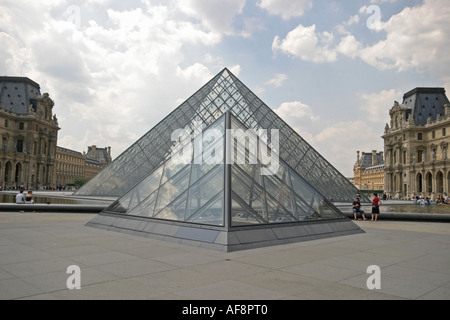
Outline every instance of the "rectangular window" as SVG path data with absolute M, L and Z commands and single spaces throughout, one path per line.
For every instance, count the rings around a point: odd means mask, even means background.
M 432 139 L 435 139 L 436 137 L 436 132 L 434 131 L 432 131 Z
M 418 154 L 417 161 L 419 163 L 423 162 L 423 150 L 418 150 Z
M 24 130 L 24 123 L 22 122 L 20 123 L 19 124 L 19 130 Z
M 23 152 L 23 141 L 24 140 L 21 139 L 17 140 L 17 152 Z
M 445 136 L 446 136 L 446 128 L 443 128 L 442 131 L 442 135 Z
M 422 133 L 419 133 L 418 136 L 418 140 L 421 141 L 423 140 L 423 136 Z

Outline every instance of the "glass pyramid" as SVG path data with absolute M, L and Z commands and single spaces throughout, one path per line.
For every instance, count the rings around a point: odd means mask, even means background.
M 241 213 L 234 216 L 232 223 L 265 223 L 280 219 L 284 221 L 299 219 L 319 219 L 332 214 L 328 206 L 322 208 L 321 202 L 337 201 L 352 202 L 358 190 L 354 186 L 239 80 L 226 68 L 217 75 L 146 134 L 79 190 L 75 195 L 82 196 L 100 196 L 120 198 L 113 209 L 118 212 L 156 218 L 171 217 L 178 220 L 191 221 L 215 221 L 211 224 L 220 225 L 217 212 L 229 205 Z M 196 168 L 196 158 L 182 168 L 171 160 L 171 156 L 177 147 L 177 142 L 172 140 L 172 134 L 175 130 L 184 129 L 192 135 L 204 128 L 209 128 L 214 125 L 225 130 L 225 115 L 228 111 L 232 115 L 235 126 L 253 130 L 267 129 L 267 146 L 272 144 L 271 130 L 278 130 L 279 147 L 276 151 L 280 160 L 280 166 L 278 174 L 272 176 L 256 177 L 254 170 L 258 171 L 258 162 L 250 167 L 243 165 L 233 166 L 229 182 L 239 188 L 250 188 L 250 193 L 245 194 L 231 190 L 231 204 L 220 202 L 225 192 L 224 187 L 228 182 L 223 181 L 224 164 L 208 167 Z M 207 192 L 200 187 L 205 185 L 215 186 Z M 283 194 L 282 200 L 277 195 L 278 191 Z M 203 149 L 214 148 L 205 145 Z M 249 157 L 249 150 L 244 151 Z M 215 185 L 222 182 L 219 188 Z M 312 195 L 306 196 L 309 191 Z
M 281 159 L 274 148 L 249 129 L 230 112 L 226 112 L 207 129 L 180 142 L 178 150 L 173 153 L 171 157 L 108 208 L 105 213 L 190 223 L 229 228 L 253 225 L 263 225 L 300 222 L 304 221 L 346 219 L 346 217 Z M 263 162 L 263 150 L 267 150 L 277 156 L 270 159 L 278 159 L 278 170 L 273 174 L 262 174 L 266 166 Z

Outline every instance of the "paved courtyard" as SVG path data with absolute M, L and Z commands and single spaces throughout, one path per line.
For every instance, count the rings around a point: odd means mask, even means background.
M 357 222 L 367 233 L 272 247 L 227 253 L 107 231 L 84 226 L 96 215 L 90 214 L 0 212 L 0 300 L 17 299 L 142 299 L 175 300 L 233 300 L 364 299 L 450 299 L 450 223 L 397 221 Z M 75 265 L 80 268 L 81 289 L 69 290 L 66 285 L 73 273 L 67 273 L 68 267 Z M 380 266 L 380 289 L 369 290 L 367 283 L 375 274 L 367 272 L 368 266 Z

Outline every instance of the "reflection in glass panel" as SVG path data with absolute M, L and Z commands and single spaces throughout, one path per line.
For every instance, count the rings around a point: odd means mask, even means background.
M 273 198 L 268 194 L 266 194 L 267 216 L 269 223 L 284 223 L 297 221 L 296 216 L 291 213 L 282 205 Z
M 334 208 L 331 207 L 326 201 L 327 200 L 322 200 L 318 209 L 318 211 L 320 215 L 323 219 L 342 219 L 346 217 L 340 212 Z
M 282 182 L 274 176 L 264 176 L 264 182 L 266 190 L 273 198 L 285 208 L 292 213 L 294 212 L 293 207 L 293 194 L 288 186 Z
M 268 223 L 263 218 L 246 206 L 244 201 L 240 197 L 234 193 L 232 193 L 232 208 L 231 225 L 234 226 L 250 225 L 257 224 L 261 224 Z
M 310 187 L 306 184 L 304 180 L 297 174 L 291 170 L 291 179 L 292 183 L 293 191 L 298 195 L 309 205 L 313 207 L 314 205 L 314 201 L 316 192 Z
M 157 195 L 157 192 L 154 192 L 147 198 L 127 214 L 134 216 L 149 217 L 153 217 L 155 204 Z
M 163 170 L 163 166 L 159 168 L 130 191 L 131 199 L 128 205 L 128 211 L 132 209 L 136 206 L 143 201 L 156 190 L 159 188 L 161 178 L 161 174 Z
M 223 196 L 223 192 L 220 192 L 212 199 L 208 202 L 199 210 L 197 212 L 187 219 L 187 221 L 197 223 L 205 224 L 209 225 L 222 226 L 224 225 L 224 219 Z
M 175 199 L 183 192 L 188 188 L 189 183 L 190 169 L 192 166 L 188 165 L 178 173 L 171 179 L 167 181 L 164 185 L 162 185 L 158 191 L 158 195 L 157 202 L 155 208 L 155 214 L 157 214 Z
M 186 204 L 187 196 L 187 191 L 180 196 L 170 204 L 167 206 L 161 211 L 154 216 L 154 218 L 170 220 L 179 221 L 184 221 L 185 219 Z
M 296 212 L 297 219 L 300 221 L 313 220 L 321 220 L 321 216 L 313 209 L 303 201 L 300 197 L 296 196 L 295 198 Z
M 177 159 L 170 159 L 165 163 L 164 168 L 163 175 L 161 181 L 161 185 L 172 178 L 175 175 L 179 172 L 185 167 L 187 163 L 183 163 L 181 160 L 179 163 Z
M 241 170 L 234 166 L 232 170 L 232 189 L 234 193 L 238 194 L 243 201 L 251 208 L 261 216 L 264 216 L 265 209 L 263 203 L 263 190 L 254 180 Z
M 128 194 L 128 195 L 121 198 L 112 204 L 106 211 L 118 213 L 123 213 L 123 214 L 127 213 L 129 203 L 131 198 L 131 194 Z
M 196 183 L 190 187 L 189 192 L 189 196 L 188 207 L 187 211 L 186 216 L 189 217 L 202 207 L 216 195 L 223 190 L 224 186 L 224 176 L 223 165 L 218 165 L 206 175 L 202 178 Z
M 159 187 L 161 179 L 161 175 L 163 171 L 163 166 L 161 166 L 161 167 L 154 171 L 151 175 L 146 178 L 140 183 L 136 189 L 138 189 L 138 190 L 144 198 L 150 195 L 151 194 Z

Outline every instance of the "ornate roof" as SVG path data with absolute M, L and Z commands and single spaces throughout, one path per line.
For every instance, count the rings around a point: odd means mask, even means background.
M 39 84 L 26 77 L 12 77 L 2 76 L 0 79 L 0 102 L 2 103 L 5 110 L 10 110 L 18 114 L 28 114 L 29 107 L 32 103 L 31 100 L 41 98 L 40 88 Z
M 430 117 L 431 121 L 435 121 L 438 115 L 443 116 L 445 115 L 445 111 L 444 106 L 449 103 L 446 93 L 445 88 L 415 88 L 404 95 L 403 100 L 402 107 L 410 109 L 415 123 L 417 125 L 425 125 Z

